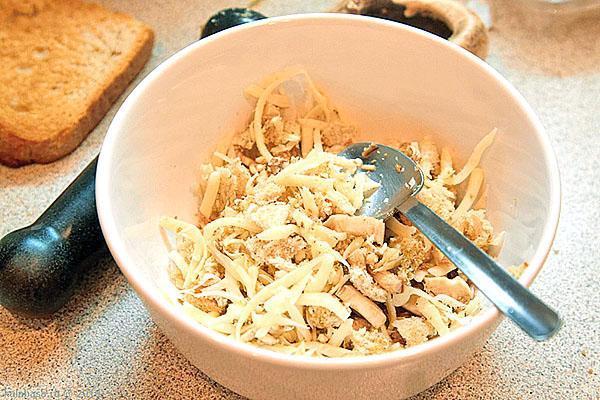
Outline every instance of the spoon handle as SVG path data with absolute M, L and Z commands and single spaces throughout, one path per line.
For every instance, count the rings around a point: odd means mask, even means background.
M 549 338 L 558 331 L 563 323 L 557 313 L 546 305 L 509 274 L 489 256 L 428 208 L 413 197 L 409 197 L 398 209 L 452 262 L 457 266 L 498 309 L 512 320 L 524 331 L 535 340 L 542 341 Z

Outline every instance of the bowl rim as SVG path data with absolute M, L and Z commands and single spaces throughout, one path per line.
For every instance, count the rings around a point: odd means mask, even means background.
M 163 61 L 148 74 L 126 98 L 110 124 L 99 155 L 96 176 L 96 196 L 97 210 L 101 227 L 111 254 L 128 281 L 145 303 L 167 319 L 196 336 L 200 336 L 208 344 L 244 357 L 286 367 L 298 367 L 323 370 L 344 370 L 380 367 L 401 362 L 408 362 L 440 351 L 461 341 L 496 322 L 502 316 L 494 306 L 484 310 L 465 325 L 445 335 L 415 346 L 400 350 L 379 354 L 345 358 L 316 358 L 285 354 L 236 341 L 217 332 L 210 330 L 183 313 L 148 282 L 135 273 L 136 263 L 129 253 L 124 242 L 121 238 L 112 214 L 112 204 L 109 192 L 112 177 L 110 172 L 115 144 L 129 111 L 139 98 L 144 95 L 145 89 L 167 72 L 169 68 L 196 51 L 226 38 L 231 38 L 265 25 L 294 24 L 304 25 L 330 23 L 355 25 L 361 24 L 380 29 L 403 31 L 419 40 L 429 41 L 454 53 L 484 72 L 509 94 L 535 128 L 532 134 L 536 135 L 542 146 L 542 153 L 549 172 L 549 193 L 550 201 L 547 219 L 542 232 L 540 244 L 529 261 L 529 266 L 519 280 L 525 286 L 530 286 L 542 267 L 550 251 L 558 226 L 561 204 L 561 193 L 558 163 L 549 138 L 536 114 L 520 93 L 498 72 L 484 61 L 460 47 L 425 31 L 402 24 L 377 18 L 350 14 L 322 13 L 306 13 L 269 18 L 231 28 L 185 46 Z

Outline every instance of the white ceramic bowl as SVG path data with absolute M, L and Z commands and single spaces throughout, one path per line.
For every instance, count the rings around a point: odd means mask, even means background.
M 500 129 L 496 142 L 483 163 L 489 188 L 489 216 L 499 230 L 507 230 L 507 240 L 499 261 L 508 264 L 529 260 L 530 266 L 520 280 L 528 286 L 541 268 L 549 251 L 558 221 L 560 201 L 557 163 L 548 139 L 534 113 L 515 89 L 487 64 L 458 47 L 419 30 L 383 20 L 348 15 L 316 14 L 275 18 L 231 29 L 193 44 L 175 54 L 147 76 L 123 104 L 111 125 L 100 154 L 97 172 L 97 207 L 104 235 L 117 264 L 146 305 L 157 324 L 190 361 L 216 381 L 247 397 L 261 399 L 316 399 L 403 398 L 423 390 L 444 378 L 480 349 L 502 319 L 494 308 L 486 309 L 472 323 L 445 336 L 406 350 L 361 358 L 339 359 L 314 359 L 289 356 L 237 343 L 196 323 L 165 299 L 160 288 L 166 286 L 166 254 L 157 224 L 158 216 L 172 214 L 193 222 L 197 203 L 191 192 L 198 164 L 207 158 L 222 134 L 242 128 L 252 109 L 241 93 L 244 87 L 288 65 L 303 64 L 345 117 L 376 137 L 390 136 L 415 138 L 432 131 L 437 141 L 451 146 L 463 161 L 479 139 L 493 127 Z

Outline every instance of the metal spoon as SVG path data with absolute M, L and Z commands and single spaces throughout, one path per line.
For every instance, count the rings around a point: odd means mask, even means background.
M 427 207 L 418 201 L 415 196 L 423 188 L 424 179 L 422 171 L 411 159 L 398 150 L 382 145 L 376 145 L 375 151 L 373 143 L 356 143 L 346 148 L 339 155 L 346 158 L 354 159 L 359 158 L 366 164 L 376 165 L 376 170 L 367 172 L 371 178 L 381 184 L 380 188 L 372 195 L 358 213 L 383 219 L 388 218 L 397 212 L 401 212 L 408 219 L 451 261 L 456 265 L 498 309 L 535 340 L 540 341 L 548 339 L 560 329 L 562 322 L 557 313 L 546 305 L 510 275 L 489 256 Z

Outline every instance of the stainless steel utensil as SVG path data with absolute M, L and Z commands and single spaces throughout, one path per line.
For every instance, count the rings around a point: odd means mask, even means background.
M 560 329 L 562 322 L 557 313 L 546 305 L 509 274 L 489 256 L 427 207 L 418 201 L 415 196 L 422 189 L 424 182 L 423 173 L 413 161 L 401 152 L 388 146 L 380 145 L 373 151 L 373 143 L 356 143 L 347 148 L 338 155 L 348 158 L 361 158 L 365 164 L 376 165 L 376 170 L 367 172 L 372 179 L 380 183 L 381 187 L 374 193 L 359 211 L 360 214 L 385 219 L 399 211 L 407 218 L 451 261 L 456 265 L 498 309 L 535 340 L 540 341 L 548 339 Z

